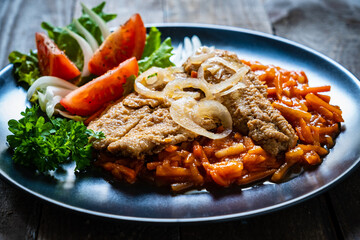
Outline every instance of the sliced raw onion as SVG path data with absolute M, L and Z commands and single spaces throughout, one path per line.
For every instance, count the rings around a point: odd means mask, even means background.
M 182 63 L 182 59 L 183 45 L 181 42 L 176 49 L 176 50 L 173 51 L 173 55 L 170 58 L 171 62 L 173 62 L 176 66 L 180 66 Z
M 98 15 L 93 11 L 86 6 L 84 5 L 86 4 L 81 3 L 81 5 L 83 9 L 98 26 L 99 27 L 102 34 L 104 40 L 110 35 L 110 31 L 106 24 L 106 22 Z
M 230 114 L 224 105 L 214 100 L 202 100 L 198 102 L 194 98 L 184 97 L 172 102 L 170 109 L 170 114 L 173 120 L 178 124 L 188 130 L 200 135 L 205 136 L 211 139 L 218 139 L 223 138 L 227 136 L 231 133 L 232 129 L 232 119 Z M 213 133 L 207 130 L 194 122 L 194 118 L 210 118 L 217 118 L 221 121 L 222 125 L 225 129 L 222 133 Z
M 213 66 L 215 64 L 221 64 L 226 67 L 234 71 L 235 72 L 239 70 L 239 69 L 243 67 L 243 64 L 231 61 L 231 62 L 224 59 L 216 56 L 216 57 L 209 58 L 209 59 L 205 61 L 202 65 L 203 68 L 206 69 L 209 67 Z
M 79 19 L 74 19 L 74 23 L 76 28 L 80 33 L 84 35 L 85 38 L 91 47 L 94 53 L 98 48 L 99 46 L 97 41 L 89 31 L 84 27 L 83 26 L 78 20 Z
M 79 45 L 82 50 L 84 57 L 84 63 L 81 76 L 86 76 L 90 75 L 90 71 L 88 69 L 88 63 L 91 58 L 92 57 L 94 52 L 93 51 L 91 47 L 87 41 L 79 35 L 69 29 L 65 27 L 66 30 L 69 34 L 72 37 L 77 41 Z
M 224 96 L 230 94 L 230 93 L 242 88 L 246 88 L 246 85 L 242 82 L 238 82 L 238 83 L 229 89 L 221 92 L 220 91 L 219 96 Z
M 195 51 L 201 47 L 202 45 L 202 44 L 198 36 L 197 35 L 193 35 L 191 39 L 191 40 L 193 46 L 193 50 Z
M 62 97 L 60 96 L 54 96 L 51 100 L 46 103 L 46 113 L 49 118 L 52 117 L 55 111 L 55 106 L 61 101 Z
M 65 88 L 53 86 L 48 86 L 46 89 L 46 95 L 50 93 L 51 93 L 53 97 L 54 96 L 58 95 L 59 96 L 64 97 L 68 94 L 73 91 L 73 90 Z
M 215 53 L 214 48 L 202 47 L 198 49 L 195 54 L 189 57 L 189 60 L 191 63 L 192 64 L 198 65 L 202 63 L 206 60 L 210 58 L 215 56 Z
M 40 88 L 44 88 L 50 86 L 55 86 L 60 87 L 71 90 L 74 90 L 78 88 L 77 86 L 67 81 L 60 78 L 55 77 L 51 76 L 44 76 L 39 78 L 31 85 L 31 86 L 28 90 L 27 94 L 27 98 L 30 99 L 36 90 Z
M 164 78 L 163 69 L 157 67 L 153 67 L 138 76 L 135 81 L 134 88 L 136 92 L 150 98 L 161 99 L 165 97 L 163 93 L 163 92 L 150 89 L 160 85 L 164 83 Z
M 175 91 L 171 93 L 171 97 L 167 96 L 170 101 L 174 99 L 177 99 L 185 97 L 190 97 L 195 99 L 200 98 L 200 93 L 196 92 L 184 91 L 179 90 L 175 90 Z
M 182 91 L 184 90 L 182 89 L 189 88 L 199 89 L 203 91 L 207 99 L 213 99 L 214 97 L 211 91 L 210 90 L 209 85 L 205 80 L 196 78 L 177 78 L 167 84 L 163 91 L 166 97 L 174 99 L 178 99 L 180 97 L 188 96 L 189 92 Z M 192 95 L 195 96 L 199 96 L 197 95 Z
M 45 95 L 40 92 L 38 92 L 38 100 L 40 107 L 40 108 L 44 113 L 46 110 L 46 100 Z
M 160 86 L 171 81 L 175 78 L 175 73 L 177 73 L 182 72 L 182 68 L 177 67 L 173 67 L 167 68 L 166 69 L 155 67 L 153 67 L 139 75 L 135 81 L 135 83 L 134 87 L 135 91 L 141 94 L 150 98 L 163 99 L 165 96 L 163 92 L 154 90 L 155 89 Z
M 238 88 L 242 87 L 246 87 L 246 85 L 245 84 L 241 82 L 246 74 L 249 70 L 249 68 L 247 67 L 243 67 L 240 69 L 234 74 L 229 78 L 217 84 L 210 84 L 211 92 L 215 94 L 217 94 L 223 92 L 223 91 L 233 87 L 237 84 L 238 84 Z

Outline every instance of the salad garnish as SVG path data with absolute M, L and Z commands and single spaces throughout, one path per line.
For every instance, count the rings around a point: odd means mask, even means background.
M 14 51 L 9 56 L 9 60 L 13 65 L 13 71 L 17 81 L 25 83 L 29 88 L 27 96 L 33 105 L 20 114 L 24 117 L 19 120 L 12 119 L 8 123 L 11 134 L 7 138 L 10 148 L 14 151 L 13 159 L 15 163 L 31 167 L 41 172 L 58 169 L 62 164 L 72 161 L 76 163 L 76 171 L 84 170 L 91 162 L 92 139 L 97 139 L 105 137 L 102 133 L 88 130 L 84 124 L 87 118 L 92 117 L 104 106 L 134 91 L 134 81 L 137 75 L 153 66 L 162 67 L 167 67 L 175 65 L 170 61 L 173 49 L 170 37 L 161 42 L 161 33 L 156 27 L 152 27 L 146 36 L 146 30 L 139 14 L 135 14 L 123 25 L 111 33 L 106 23 L 114 19 L 116 15 L 103 12 L 105 1 L 92 9 L 82 4 L 83 12 L 81 16 L 65 27 L 56 27 L 44 21 L 40 26 L 47 31 L 48 36 L 43 33 L 36 33 L 37 52 L 30 51 L 30 55 Z M 110 53 L 117 57 L 122 52 L 122 57 L 100 71 L 95 71 L 90 67 L 105 62 L 96 62 L 104 57 L 101 52 L 107 45 L 112 48 L 118 43 L 123 43 Z M 59 114 L 63 118 L 54 118 L 54 114 Z

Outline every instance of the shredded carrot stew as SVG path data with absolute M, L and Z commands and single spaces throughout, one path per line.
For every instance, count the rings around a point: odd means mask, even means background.
M 96 163 L 101 166 L 116 178 L 132 183 L 139 179 L 145 179 L 155 182 L 159 185 L 170 185 L 172 190 L 177 192 L 193 188 L 199 188 L 211 184 L 227 187 L 233 184 L 246 185 L 265 179 L 276 182 L 283 181 L 289 171 L 294 165 L 306 168 L 320 164 L 323 158 L 334 145 L 335 139 L 340 131 L 340 123 L 344 121 L 342 117 L 342 112 L 338 106 L 331 105 L 329 96 L 322 93 L 330 91 L 331 87 L 327 86 L 309 87 L 307 75 L 302 71 L 290 71 L 271 65 L 264 65 L 255 61 L 243 61 L 244 64 L 248 65 L 251 69 L 268 88 L 268 98 L 274 108 L 278 109 L 295 130 L 299 139 L 298 144 L 292 149 L 275 157 L 271 156 L 261 147 L 255 144 L 252 139 L 237 132 L 232 132 L 227 138 L 212 140 L 205 137 L 199 137 L 193 141 L 174 146 L 170 145 L 157 155 L 147 157 L 143 160 L 112 158 L 101 152 Z M 195 77 L 198 73 L 192 71 L 191 75 Z M 220 126 L 217 131 L 222 131 Z

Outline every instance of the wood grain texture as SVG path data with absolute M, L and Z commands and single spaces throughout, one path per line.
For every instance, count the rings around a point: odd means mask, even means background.
M 41 209 L 41 205 L 39 201 L 33 197 L 19 190 L 9 186 L 8 184 L 0 180 L 0 239 L 35 239 L 39 222 Z
M 291 240 L 296 239 L 322 239 L 327 240 L 336 239 L 336 235 L 332 227 L 330 217 L 327 213 L 326 205 L 322 198 L 315 198 L 302 204 L 273 213 L 262 216 L 250 218 L 242 220 L 225 223 L 218 223 L 196 226 L 181 227 L 182 239 L 250 239 L 254 240 L 273 239 L 287 239 Z
M 111 1 L 107 1 L 105 6 L 104 11 L 108 13 L 117 13 L 117 18 L 107 24 L 109 25 L 107 26 L 115 28 L 126 22 L 130 18 L 133 13 L 139 13 L 143 19 L 144 23 L 160 23 L 164 22 L 163 0 L 145 0 L 147 1 L 139 0 L 134 0 L 130 1 L 120 0 L 116 1 L 112 0 Z M 100 0 L 77 0 L 75 6 L 75 10 L 74 17 L 79 17 L 81 14 L 81 7 L 80 2 L 84 3 L 87 6 L 92 7 L 97 5 L 104 1 Z
M 268 33 L 272 33 L 270 24 L 264 9 L 262 1 L 258 0 L 246 1 L 248 0 L 227 0 L 223 1 L 213 0 L 199 0 L 195 1 L 191 0 L 167 0 L 165 3 L 165 22 L 181 22 L 202 23 L 224 25 L 246 28 L 260 31 Z
M 12 1 L 6 0 L 0 7 L 2 15 L 1 14 L 0 29 L 1 34 L 0 43 L 0 67 L 5 66 L 8 62 L 7 57 L 11 51 L 15 50 L 23 52 L 27 52 L 31 49 L 35 49 L 35 31 L 45 31 L 41 29 L 41 22 L 46 21 L 51 23 L 55 26 L 63 26 L 67 24 L 71 21 L 73 4 L 72 0 L 60 1 L 53 1 L 33 0 L 29 1 L 23 0 L 16 0 Z
M 105 239 L 122 239 L 126 240 L 131 239 L 144 239 L 173 240 L 177 240 L 179 235 L 179 226 L 168 226 L 144 224 L 134 222 L 114 221 L 107 219 L 103 219 L 81 214 L 69 210 L 45 204 L 40 224 L 38 239 L 44 239 L 61 240 L 65 239 L 69 240 L 88 239 L 100 240 Z
M 267 1 L 266 8 L 272 20 L 272 24 L 276 34 L 303 44 L 316 50 L 324 54 L 337 61 L 359 77 L 360 75 L 360 60 L 358 56 L 360 55 L 360 43 L 359 39 L 360 33 L 360 2 L 350 1 L 337 1 L 307 0 L 302 2 L 291 0 L 280 0 L 276 1 Z M 279 12 L 279 8 L 282 9 L 283 12 Z

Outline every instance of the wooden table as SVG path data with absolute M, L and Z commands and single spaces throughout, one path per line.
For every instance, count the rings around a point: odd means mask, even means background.
M 128 222 L 112 221 L 81 214 L 46 203 L 12 187 L 0 180 L 0 239 L 158 239 L 315 239 L 360 239 L 360 170 L 356 170 L 352 175 L 330 190 L 315 198 L 277 212 L 261 216 L 236 221 L 194 225 L 172 225 L 166 226 Z M 296 41 L 319 51 L 341 63 L 358 77 L 360 77 L 360 5 L 358 1 L 322 0 L 301 1 L 291 0 L 274 0 L 270 1 L 258 0 L 229 0 L 225 1 L 213 0 L 134 0 L 130 1 L 114 0 L 107 2 L 106 11 L 119 14 L 117 19 L 110 26 L 117 26 L 125 21 L 132 13 L 139 12 L 146 23 L 172 22 L 186 22 L 220 24 L 246 28 L 273 34 Z M 35 48 L 34 33 L 41 30 L 40 25 L 42 21 L 47 21 L 56 26 L 64 26 L 80 14 L 80 1 L 62 0 L 53 1 L 41 0 L 0 0 L 0 66 L 4 66 L 8 63 L 7 56 L 13 49 L 25 52 Z M 93 0 L 83 0 L 89 7 L 100 2 Z

